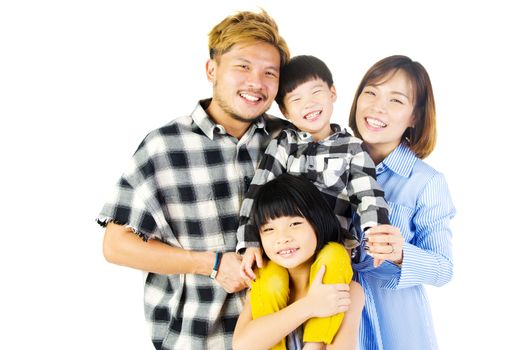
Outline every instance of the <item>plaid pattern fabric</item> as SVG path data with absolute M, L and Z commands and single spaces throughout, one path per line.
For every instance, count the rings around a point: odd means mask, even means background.
M 264 116 L 252 124 L 240 141 L 227 134 L 222 126 L 214 124 L 204 112 L 211 100 L 202 100 L 190 116 L 183 117 L 149 133 L 137 149 L 129 166 L 116 185 L 114 192 L 104 206 L 97 220 L 103 226 L 111 221 L 130 227 L 145 240 L 157 239 L 171 245 L 194 251 L 234 251 L 236 244 L 236 233 L 241 200 L 264 150 L 271 139 L 286 124 L 279 119 Z M 151 330 L 152 341 L 157 349 L 231 349 L 232 335 L 243 302 L 244 293 L 227 294 L 218 284 L 207 276 L 189 274 L 169 275 L 147 273 L 144 292 L 145 314 Z
M 360 218 L 360 226 L 363 231 L 375 225 L 389 223 L 388 214 L 388 205 L 385 200 L 383 191 L 376 181 L 375 165 L 365 149 L 360 139 L 355 137 L 345 129 L 341 130 L 337 124 L 331 124 L 334 134 L 323 140 L 314 142 L 310 134 L 291 128 L 283 130 L 279 136 L 270 143 L 252 181 L 241 208 L 240 217 L 240 226 L 237 232 L 238 243 L 236 248 L 239 252 L 247 247 L 260 245 L 256 228 L 250 221 L 250 216 L 253 204 L 253 200 L 260 186 L 285 172 L 295 175 L 301 175 L 311 180 L 322 193 L 334 211 L 344 229 L 351 230 L 350 235 L 353 240 L 349 244 L 357 245 L 357 236 L 351 224 L 353 215 L 357 213 Z

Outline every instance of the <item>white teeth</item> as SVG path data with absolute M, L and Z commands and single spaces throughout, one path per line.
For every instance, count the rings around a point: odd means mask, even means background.
M 255 102 L 259 100 L 261 98 L 257 97 L 244 93 L 242 93 L 239 95 L 246 99 L 250 101 Z
M 387 126 L 386 124 L 377 119 L 371 118 L 366 118 L 367 123 L 372 126 L 382 128 Z
M 294 249 L 285 249 L 287 250 L 283 250 L 278 253 L 280 255 L 285 255 L 293 253 L 296 250 Z
M 313 112 L 306 115 L 305 118 L 308 120 L 312 119 L 320 115 L 321 113 L 321 111 L 315 111 L 317 112 Z

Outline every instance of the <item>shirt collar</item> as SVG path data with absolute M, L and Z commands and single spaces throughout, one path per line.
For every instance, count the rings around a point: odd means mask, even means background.
M 412 152 L 408 145 L 402 142 L 398 146 L 398 147 L 391 152 L 383 161 L 376 166 L 376 171 L 378 174 L 382 172 L 387 168 L 388 168 L 395 173 L 403 177 L 409 177 L 412 171 L 414 165 L 417 159 L 416 155 Z
M 208 99 L 200 100 L 191 115 L 191 117 L 196 127 L 200 129 L 209 139 L 213 140 L 215 132 L 218 134 L 225 135 L 226 131 L 224 127 L 220 124 L 215 124 L 206 111 L 212 99 Z M 262 115 L 248 128 L 248 131 L 252 131 L 251 128 L 262 129 L 267 135 L 266 123 Z
M 332 134 L 323 140 L 319 140 L 322 141 L 329 140 L 333 140 L 339 137 L 340 135 L 350 133 L 346 128 L 341 129 L 340 125 L 336 124 L 330 124 L 331 129 L 334 133 Z M 291 128 L 296 134 L 299 139 L 306 142 L 312 142 L 313 140 L 312 136 L 309 132 L 305 132 L 300 130 L 292 124 L 291 125 L 290 129 Z

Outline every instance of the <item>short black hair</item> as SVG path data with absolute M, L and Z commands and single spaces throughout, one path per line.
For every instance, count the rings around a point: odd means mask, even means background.
M 284 108 L 284 97 L 290 92 L 300 85 L 310 80 L 318 79 L 318 78 L 327 83 L 329 88 L 333 86 L 333 79 L 331 71 L 323 61 L 316 57 L 308 55 L 300 55 L 294 57 L 285 65 L 280 69 L 279 88 L 275 100 L 280 107 Z
M 255 196 L 252 211 L 252 219 L 257 228 L 259 228 L 270 220 L 286 216 L 299 216 L 303 217 L 312 225 L 317 237 L 316 254 L 321 249 L 329 242 L 337 242 L 342 243 L 344 238 L 343 231 L 339 222 L 336 216 L 323 196 L 315 185 L 310 181 L 303 177 L 285 173 L 261 186 Z

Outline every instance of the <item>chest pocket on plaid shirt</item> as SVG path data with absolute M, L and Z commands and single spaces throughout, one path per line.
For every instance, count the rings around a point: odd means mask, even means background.
M 184 249 L 199 250 L 216 250 L 224 247 L 224 238 L 221 216 L 218 209 L 218 204 L 211 188 L 202 188 L 199 190 L 190 187 L 179 186 L 178 190 L 180 195 L 168 198 L 167 205 L 171 219 L 171 225 L 177 239 Z M 189 191 L 188 195 L 181 195 L 186 193 L 186 191 Z
M 329 157 L 324 159 L 324 169 L 322 175 L 322 179 L 324 183 L 325 187 L 337 192 L 341 192 L 346 187 L 346 183 L 348 176 L 343 176 L 347 172 L 348 166 L 348 159 L 341 157 Z

